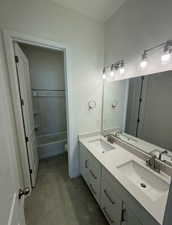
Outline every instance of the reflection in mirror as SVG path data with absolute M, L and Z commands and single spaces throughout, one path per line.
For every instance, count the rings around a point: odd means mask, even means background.
M 153 151 L 157 151 L 167 149 L 172 152 L 172 137 L 171 139 L 172 130 L 172 71 L 168 71 L 143 77 L 138 77 L 126 80 L 116 81 L 111 82 L 105 81 L 104 84 L 103 111 L 103 132 L 106 133 L 110 132 L 113 130 L 119 129 L 123 132 L 125 132 L 124 136 L 134 141 L 137 141 L 139 146 L 144 145 L 143 151 L 144 150 L 149 152 Z

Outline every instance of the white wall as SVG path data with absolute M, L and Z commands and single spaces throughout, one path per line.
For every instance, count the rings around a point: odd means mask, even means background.
M 110 64 L 120 59 L 124 59 L 126 63 L 126 72 L 124 76 L 120 76 L 120 80 L 127 77 L 139 76 L 142 74 L 148 74 L 166 70 L 168 69 L 172 69 L 172 63 L 165 66 L 160 64 L 160 52 L 159 51 L 151 53 L 150 61 L 149 66 L 145 71 L 141 71 L 139 64 L 143 51 L 151 47 L 169 39 L 172 39 L 172 13 L 171 15 L 172 1 L 170 0 L 151 0 L 147 1 L 137 0 L 127 0 L 117 12 L 106 22 L 105 27 L 105 64 Z
M 117 81 L 111 82 L 105 81 L 104 84 L 104 95 L 103 102 L 104 100 L 103 107 L 103 130 L 108 130 L 119 129 L 124 131 L 125 129 L 125 118 L 127 106 L 128 92 L 128 80 L 125 80 L 121 81 Z M 112 106 L 112 105 L 116 106 L 114 109 Z
M 5 108 L 8 110 L 7 114 L 7 118 L 6 125 L 5 129 L 8 129 L 9 136 L 12 144 L 16 153 L 17 169 L 18 167 L 20 187 L 24 188 L 24 179 L 22 171 L 21 158 L 20 152 L 18 146 L 19 143 L 18 143 L 17 139 L 15 123 L 13 116 L 13 110 L 10 100 L 10 90 L 6 87 L 8 87 L 8 79 L 6 67 L 6 64 L 3 52 L 4 51 L 4 47 L 2 44 L 2 37 L 0 34 L 0 69 L 2 77 L 3 83 L 4 88 L 5 92 L 4 104 L 6 104 Z M 2 149 L 1 150 L 2 152 Z
M 31 77 L 31 83 L 32 89 L 40 89 L 59 90 L 63 90 L 65 89 L 64 80 L 64 55 L 62 51 L 57 51 L 49 49 L 27 45 L 20 44 L 24 52 L 29 60 L 29 65 Z
M 71 151 L 72 164 L 70 166 L 72 170 L 70 175 L 75 176 L 79 174 L 78 155 L 78 141 L 77 137 L 78 133 L 100 130 L 101 98 L 102 85 L 101 74 L 103 63 L 104 47 L 104 38 L 103 25 L 89 19 L 71 10 L 64 9 L 56 4 L 46 0 L 28 1 L 26 0 L 1 0 L 0 5 L 0 25 L 1 29 L 8 29 L 37 37 L 43 39 L 53 40 L 54 41 L 68 46 L 70 53 L 70 60 L 72 88 L 70 92 L 72 96 L 72 103 L 71 101 L 72 108 L 71 113 L 73 132 L 72 131 L 73 145 Z M 89 113 L 88 110 L 87 101 L 91 99 L 97 100 L 97 109 Z

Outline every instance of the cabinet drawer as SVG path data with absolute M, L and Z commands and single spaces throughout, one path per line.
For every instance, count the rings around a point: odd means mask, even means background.
M 80 172 L 82 176 L 86 182 L 90 190 L 97 201 L 99 204 L 100 202 L 100 189 L 101 171 L 101 165 L 91 153 L 81 144 L 80 145 Z
M 100 203 L 100 189 L 101 173 L 101 164 L 94 158 L 95 157 L 91 155 L 91 154 L 90 152 L 89 157 L 88 169 L 89 183 L 89 187 L 94 196 L 98 203 Z
M 120 197 L 113 181 L 113 177 L 108 173 L 106 172 L 104 168 L 102 170 L 102 176 L 101 193 L 101 198 L 102 202 L 108 202 L 106 203 L 114 209 L 114 213 L 121 217 L 122 205 L 122 199 Z
M 95 180 L 99 180 L 101 176 L 101 165 L 91 153 L 81 144 L 80 145 L 80 171 L 81 175 L 84 175 L 85 174 L 85 170 L 89 171 L 88 172 L 88 175 L 94 179 Z
M 118 194 L 118 193 L 114 187 L 112 182 L 108 179 L 111 177 L 104 177 L 102 178 L 102 182 L 101 193 L 104 200 L 105 200 L 113 207 L 121 209 L 122 205 L 122 201 Z
M 93 179 L 89 177 L 88 180 L 88 182 L 87 183 L 90 190 L 94 197 L 99 204 L 100 201 L 100 190 L 99 186 L 100 184 L 99 183 L 94 181 Z
M 120 225 L 121 223 L 121 222 L 117 220 L 113 214 L 112 210 L 105 205 L 102 207 L 101 207 L 104 214 L 106 218 L 110 225 Z
M 109 214 L 111 219 L 114 221 L 114 224 L 118 224 L 119 225 L 121 223 L 122 211 L 122 201 L 120 197 L 118 195 L 113 185 L 113 184 L 110 179 L 111 179 L 111 176 L 109 175 L 105 177 L 102 177 L 101 192 L 101 208 L 103 209 L 105 208 Z

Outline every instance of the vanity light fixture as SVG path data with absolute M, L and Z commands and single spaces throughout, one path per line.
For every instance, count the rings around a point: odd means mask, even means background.
M 147 57 L 147 53 L 145 50 L 142 56 L 142 61 L 140 62 L 140 66 L 143 70 L 147 65 L 148 64 Z
M 118 71 L 119 69 L 120 74 L 123 74 L 125 71 L 124 64 L 124 60 L 119 60 L 119 61 L 111 65 L 111 71 L 113 67 L 113 72 L 114 70 Z
M 146 49 L 142 55 L 142 61 L 140 63 L 140 67 L 143 69 L 147 67 L 148 63 L 147 56 L 149 54 L 147 53 L 156 49 L 163 48 L 163 55 L 161 57 L 161 61 L 162 63 L 166 63 L 170 60 L 172 53 L 172 40 L 167 40 L 169 41 L 163 42 L 148 49 Z M 115 63 L 110 66 L 104 67 L 103 71 L 103 75 L 102 77 L 103 79 L 107 79 L 106 69 L 110 69 L 110 77 L 114 77 L 114 73 L 119 70 L 120 75 L 121 74 L 124 74 L 125 72 L 124 60 L 119 60 L 119 61 Z
M 172 51 L 172 41 L 167 41 L 164 47 L 164 52 L 162 56 L 161 55 L 161 59 L 162 63 L 168 62 L 170 60 Z

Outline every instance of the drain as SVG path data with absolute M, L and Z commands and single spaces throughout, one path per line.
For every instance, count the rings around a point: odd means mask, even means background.
M 146 188 L 146 184 L 142 183 L 140 183 L 140 185 L 142 188 Z

